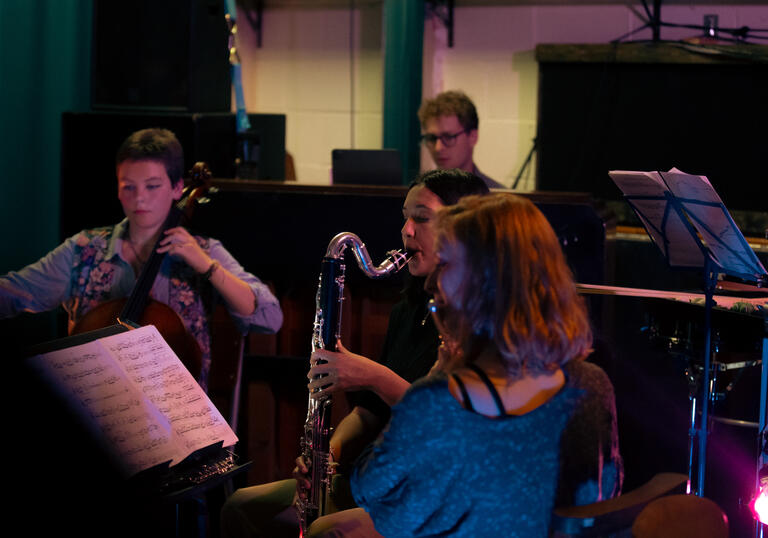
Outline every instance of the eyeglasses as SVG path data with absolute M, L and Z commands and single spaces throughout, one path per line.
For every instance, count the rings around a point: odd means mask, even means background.
M 445 133 L 438 135 L 433 134 L 429 133 L 421 135 L 421 141 L 428 146 L 432 147 L 436 145 L 438 138 L 442 143 L 445 147 L 451 147 L 455 144 L 457 137 L 468 132 L 469 131 L 465 129 L 453 134 Z

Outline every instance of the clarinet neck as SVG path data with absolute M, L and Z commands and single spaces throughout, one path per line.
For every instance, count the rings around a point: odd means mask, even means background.
M 342 258 L 345 250 L 348 246 L 352 247 L 355 258 L 360 268 L 368 277 L 373 279 L 382 278 L 400 271 L 406 266 L 411 257 L 410 253 L 399 250 L 393 250 L 388 252 L 386 257 L 378 266 L 374 266 L 370 256 L 363 242 L 356 234 L 349 232 L 343 232 L 336 235 L 329 244 L 326 253 L 326 257 L 336 259 Z

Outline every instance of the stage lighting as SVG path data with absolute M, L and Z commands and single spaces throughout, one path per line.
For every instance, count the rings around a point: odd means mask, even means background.
M 761 522 L 763 524 L 768 524 L 768 465 L 764 465 L 759 472 L 759 481 L 760 485 L 758 493 L 749 505 L 754 518 Z
M 764 524 L 768 524 L 768 486 L 763 486 L 760 490 L 759 494 L 757 496 L 750 504 L 753 515 L 757 520 Z

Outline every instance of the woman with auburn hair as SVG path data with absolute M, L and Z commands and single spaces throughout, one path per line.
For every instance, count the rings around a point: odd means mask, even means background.
M 453 344 L 457 349 L 445 358 L 447 369 L 474 362 L 483 348 L 493 347 L 508 378 L 517 379 L 526 374 L 534 376 L 555 373 L 559 367 L 574 358 L 584 358 L 590 350 L 592 335 L 583 301 L 577 293 L 572 275 L 555 234 L 546 218 L 528 199 L 506 193 L 484 199 L 470 198 L 458 205 L 448 208 L 438 216 L 437 248 L 439 263 L 427 284 Z
M 608 378 L 580 373 L 578 366 L 590 351 L 592 336 L 584 303 L 578 293 L 554 231 L 539 210 L 529 200 L 507 193 L 467 198 L 438 212 L 436 227 L 437 265 L 427 280 L 427 288 L 433 295 L 433 315 L 443 340 L 438 361 L 429 376 L 414 384 L 393 409 L 389 429 L 359 458 L 351 481 L 356 502 L 369 513 L 378 532 L 385 536 L 546 536 L 556 498 L 564 497 L 570 505 L 579 499 L 578 487 L 558 481 L 558 474 L 570 474 L 561 470 L 561 440 L 578 437 L 579 443 L 604 450 L 602 441 L 592 439 L 603 426 L 587 428 L 577 420 L 578 436 L 563 434 L 590 399 L 583 396 L 588 392 L 614 399 Z M 608 459 L 620 465 L 617 443 L 607 442 Z M 621 471 L 614 472 L 613 491 L 601 491 L 598 497 L 616 493 Z

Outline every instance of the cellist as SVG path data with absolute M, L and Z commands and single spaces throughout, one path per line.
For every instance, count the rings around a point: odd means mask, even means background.
M 192 235 L 182 226 L 165 227 L 167 217 L 175 201 L 180 199 L 183 189 L 183 150 L 176 136 L 170 130 L 154 128 L 134 132 L 123 142 L 116 155 L 117 187 L 125 218 L 116 225 L 80 231 L 38 261 L 18 271 L 0 276 L 0 318 L 9 317 L 20 312 L 40 312 L 50 310 L 61 304 L 67 312 L 70 330 L 84 316 L 100 303 L 130 295 L 142 268 L 154 251 L 165 255 L 150 292 L 151 298 L 167 305 L 181 317 L 183 324 L 199 345 L 202 359 L 199 382 L 206 389 L 210 362 L 210 337 L 208 322 L 211 307 L 206 288 L 211 287 L 223 300 L 236 323 L 243 332 L 254 330 L 265 333 L 277 332 L 282 323 L 282 313 L 278 301 L 266 285 L 239 264 L 218 240 Z

